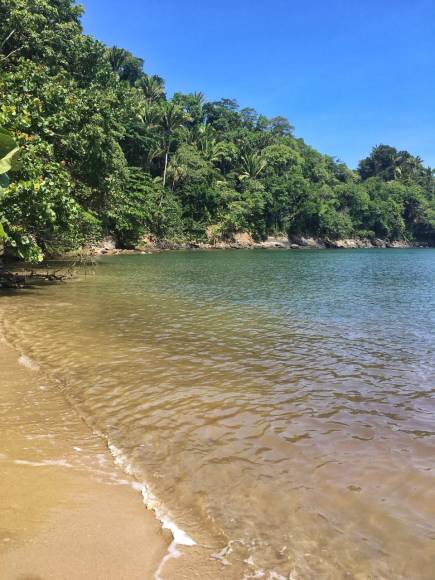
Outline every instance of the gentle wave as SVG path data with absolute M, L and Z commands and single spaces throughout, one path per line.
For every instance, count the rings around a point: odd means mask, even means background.
M 161 522 L 162 528 L 170 531 L 173 539 L 168 548 L 168 552 L 163 558 L 154 575 L 155 580 L 162 580 L 161 574 L 166 563 L 171 559 L 175 559 L 181 556 L 181 552 L 177 548 L 178 545 L 189 546 L 193 546 L 197 543 L 177 526 L 166 510 L 157 499 L 146 484 L 137 482 L 132 483 L 133 488 L 142 494 L 143 501 L 147 509 L 153 511 L 157 519 Z M 108 441 L 108 447 L 116 465 L 129 475 L 135 477 L 135 471 L 124 454 L 113 444 Z
M 162 566 L 190 541 L 222 567 L 222 578 L 310 578 L 340 579 L 348 577 L 426 577 L 432 570 L 435 511 L 434 464 L 435 296 L 435 252 L 387 251 L 381 252 L 306 253 L 190 254 L 126 257 L 104 261 L 96 276 L 61 287 L 46 288 L 41 296 L 23 296 L 17 308 L 11 303 L 9 330 L 20 349 L 60 381 L 61 389 L 90 427 L 110 443 L 115 460 L 139 482 L 135 487 L 175 538 Z M 412 559 L 404 556 L 412 546 Z

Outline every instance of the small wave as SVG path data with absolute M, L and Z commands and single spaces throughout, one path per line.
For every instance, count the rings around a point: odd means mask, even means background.
M 173 540 L 169 546 L 167 553 L 163 558 L 158 567 L 154 575 L 155 580 L 162 580 L 161 575 L 163 568 L 168 560 L 180 557 L 182 554 L 177 548 L 178 545 L 193 546 L 197 544 L 188 534 L 178 527 L 146 484 L 137 482 L 133 482 L 132 487 L 141 493 L 146 508 L 152 510 L 161 524 L 163 529 L 167 529 L 172 533 Z M 114 459 L 115 464 L 122 468 L 128 475 L 135 476 L 134 470 L 121 450 L 108 441 L 108 447 Z
M 18 360 L 19 363 L 29 369 L 34 371 L 38 371 L 40 368 L 38 364 L 34 361 L 25 355 L 21 355 Z

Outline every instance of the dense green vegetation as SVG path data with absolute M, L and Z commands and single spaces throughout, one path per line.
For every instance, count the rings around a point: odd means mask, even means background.
M 108 47 L 82 32 L 80 21 L 82 9 L 70 0 L 0 0 L 0 127 L 11 132 L 21 149 L 20 164 L 0 186 L 0 233 L 7 250 L 25 259 L 39 261 L 44 254 L 77 248 L 111 232 L 123 247 L 134 246 L 144 235 L 173 241 L 206 240 L 209 236 L 225 238 L 244 230 L 259 239 L 276 233 L 303 234 L 334 238 L 358 236 L 435 241 L 435 181 L 433 171 L 411 154 L 381 144 L 353 171 L 333 158 L 321 154 L 294 136 L 291 124 L 283 116 L 269 119 L 250 108 L 240 108 L 234 99 L 207 102 L 201 93 L 177 94 L 168 100 L 162 78 L 144 73 L 142 60 L 120 48 Z

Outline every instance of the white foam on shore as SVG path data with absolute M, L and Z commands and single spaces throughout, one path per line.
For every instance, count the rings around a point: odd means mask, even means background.
M 34 371 L 38 371 L 40 368 L 38 364 L 26 355 L 21 355 L 18 360 L 19 363 L 29 369 Z
M 154 575 L 154 580 L 163 580 L 161 574 L 165 565 L 168 560 L 180 557 L 182 555 L 180 551 L 176 548 L 177 544 L 175 538 L 171 543 L 168 548 L 167 554 L 163 558 L 158 567 Z
M 163 529 L 167 529 L 172 533 L 173 540 L 169 546 L 168 551 L 160 563 L 154 575 L 155 580 L 162 580 L 161 575 L 163 569 L 167 561 L 182 556 L 181 552 L 177 549 L 177 545 L 192 546 L 197 544 L 188 534 L 178 527 L 156 497 L 151 491 L 147 485 L 136 482 L 133 482 L 131 486 L 142 494 L 144 504 L 149 509 L 153 511 L 157 518 L 161 523 Z M 115 464 L 122 468 L 128 475 L 135 476 L 134 470 L 121 450 L 108 441 L 108 447 L 114 459 Z
M 162 580 L 161 573 L 167 561 L 171 559 L 180 557 L 183 554 L 177 549 L 177 545 L 192 546 L 197 544 L 188 534 L 178 527 L 151 491 L 146 484 L 141 484 L 135 481 L 131 482 L 120 479 L 116 479 L 115 484 L 120 485 L 128 484 L 141 493 L 146 508 L 152 510 L 164 529 L 168 529 L 172 533 L 173 540 L 168 547 L 167 552 L 161 561 L 154 575 L 154 580 Z M 123 453 L 114 445 L 110 443 L 106 435 L 99 431 L 93 429 L 89 426 L 95 435 L 106 440 L 109 449 L 115 462 L 124 472 L 135 478 L 134 470 Z M 57 460 L 32 461 L 21 459 L 17 459 L 12 462 L 18 465 L 26 465 L 34 467 L 46 467 L 53 466 L 69 468 L 73 468 L 75 466 L 63 459 Z M 40 371 L 40 366 L 36 362 L 26 355 L 21 355 L 18 359 L 18 363 L 32 371 Z M 0 342 L 10 346 L 5 337 L 5 332 L 0 331 Z M 81 418 L 77 406 L 71 398 L 68 399 L 72 407 Z M 99 454 L 98 460 L 101 466 L 105 463 L 104 455 Z M 77 453 L 83 450 L 79 447 L 72 447 Z M 45 391 L 48 387 L 40 384 L 39 388 Z M 0 459 L 7 459 L 6 455 L 0 453 Z M 48 435 L 46 436 L 39 436 L 39 438 L 50 438 L 54 435 Z M 58 384 L 62 385 L 61 381 L 55 379 Z M 0 319 L 0 323 L 4 325 L 4 321 Z M 4 541 L 9 541 L 9 538 L 5 538 Z
M 35 461 L 24 460 L 17 459 L 12 462 L 19 465 L 27 465 L 35 467 L 40 467 L 55 466 L 71 468 L 74 467 L 72 464 L 62 459 L 58 460 L 44 460 L 39 462 Z

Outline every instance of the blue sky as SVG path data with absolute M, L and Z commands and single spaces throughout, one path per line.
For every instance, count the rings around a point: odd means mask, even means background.
M 354 168 L 359 159 L 367 155 L 374 144 L 387 143 L 421 156 L 427 164 L 435 166 L 435 0 L 167 0 L 80 0 L 86 11 L 83 23 L 86 32 L 109 44 L 124 47 L 145 60 L 145 71 L 165 77 L 168 93 L 202 91 L 210 101 L 223 97 L 236 98 L 241 106 L 251 106 L 267 116 L 285 115 L 296 128 L 295 134 L 322 152 L 336 156 Z

